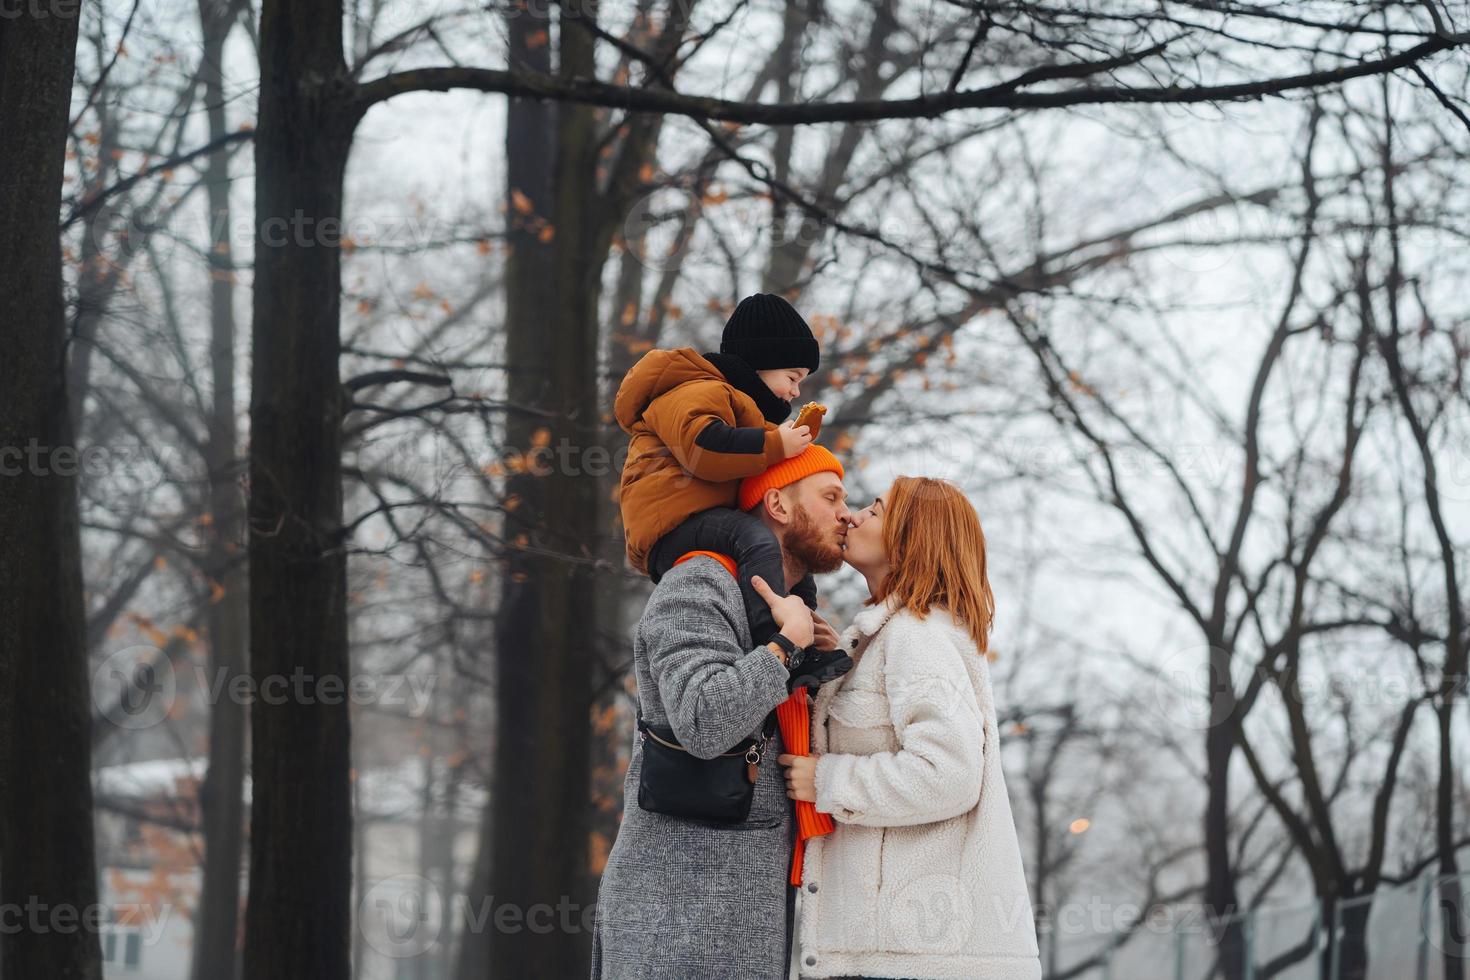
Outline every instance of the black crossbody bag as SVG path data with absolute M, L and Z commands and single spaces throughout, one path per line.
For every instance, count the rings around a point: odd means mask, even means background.
M 638 729 L 643 735 L 643 753 L 637 800 L 641 809 L 679 817 L 726 823 L 743 823 L 749 815 L 760 764 L 776 724 L 776 712 L 768 714 L 761 737 L 747 740 L 730 751 L 708 760 L 697 758 L 679 744 L 671 728 L 649 725 L 639 711 L 637 718 Z

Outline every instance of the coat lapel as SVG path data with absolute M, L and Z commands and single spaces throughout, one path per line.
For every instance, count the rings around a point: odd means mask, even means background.
M 866 608 L 855 616 L 852 623 L 842 635 L 847 642 L 847 648 L 852 649 L 851 640 L 874 636 L 898 610 L 898 605 L 890 600 L 880 604 Z

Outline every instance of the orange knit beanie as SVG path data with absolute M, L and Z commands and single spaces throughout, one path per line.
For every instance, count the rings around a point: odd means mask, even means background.
M 835 472 L 841 479 L 845 473 L 842 464 L 830 451 L 813 442 L 801 454 L 786 459 L 770 467 L 762 473 L 745 478 L 739 487 L 739 508 L 746 512 L 758 503 L 768 489 L 781 489 L 804 478 L 820 472 Z

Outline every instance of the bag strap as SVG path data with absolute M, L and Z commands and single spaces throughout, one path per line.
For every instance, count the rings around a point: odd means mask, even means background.
M 775 729 L 777 722 L 777 715 L 774 708 L 768 715 L 763 728 L 764 736 L 766 740 L 770 739 Z
M 765 743 L 771 739 L 777 723 L 777 716 L 774 708 L 768 715 L 763 726 L 761 739 L 746 739 L 731 751 L 722 754 L 722 756 L 745 755 L 753 748 L 764 750 Z M 686 748 L 678 743 L 670 728 L 669 737 L 665 738 L 653 730 L 643 717 L 640 706 L 636 715 L 637 729 L 667 747 L 687 752 Z
M 738 577 L 738 565 L 731 556 L 708 550 L 691 550 L 674 561 L 675 566 L 695 557 L 702 556 L 714 559 L 733 577 Z M 776 712 L 773 708 L 765 720 L 762 738 L 757 745 L 754 740 L 747 740 L 752 743 L 751 747 L 758 747 L 763 751 L 765 743 L 769 741 L 775 729 L 777 722 Z M 640 708 L 639 719 L 640 730 L 648 731 L 642 720 Z

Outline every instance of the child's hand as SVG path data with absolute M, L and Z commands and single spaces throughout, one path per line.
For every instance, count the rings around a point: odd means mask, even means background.
M 809 426 L 795 426 L 795 420 L 791 420 L 778 427 L 781 434 L 785 458 L 790 458 L 801 453 L 813 440 Z

